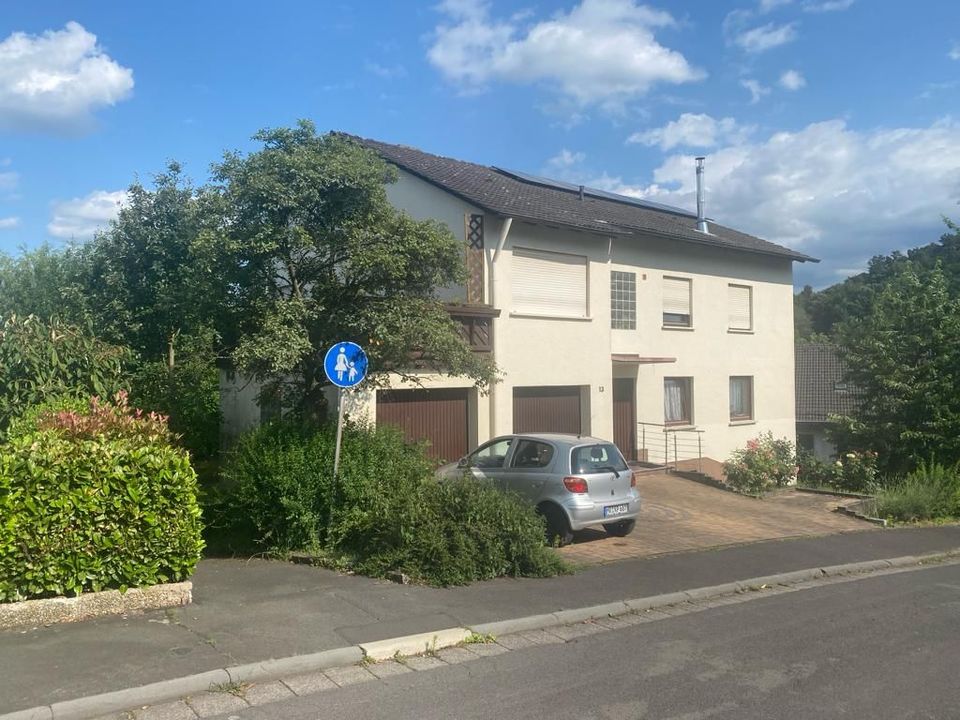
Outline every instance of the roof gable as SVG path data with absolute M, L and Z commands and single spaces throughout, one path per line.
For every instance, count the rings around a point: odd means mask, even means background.
M 846 366 L 839 354 L 837 346 L 821 343 L 797 344 L 795 366 L 796 422 L 826 422 L 829 415 L 839 415 L 848 416 L 856 413 L 860 400 L 857 389 L 845 381 Z

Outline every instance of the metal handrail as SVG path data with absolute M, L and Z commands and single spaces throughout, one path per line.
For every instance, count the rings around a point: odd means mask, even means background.
M 694 427 L 679 427 L 668 425 L 664 423 L 657 423 L 638 421 L 641 430 L 639 447 L 649 452 L 646 442 L 647 427 L 660 427 L 664 437 L 663 464 L 667 466 L 670 464 L 670 437 L 673 436 L 673 467 L 676 469 L 680 454 L 680 450 L 693 450 L 692 438 L 688 445 L 684 442 L 678 442 L 678 433 L 695 433 L 697 441 L 696 446 L 696 458 L 698 462 L 698 471 L 702 472 L 702 438 L 704 430 Z

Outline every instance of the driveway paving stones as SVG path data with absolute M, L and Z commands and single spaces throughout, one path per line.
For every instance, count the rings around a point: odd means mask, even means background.
M 854 499 L 804 493 L 791 489 L 771 493 L 762 500 L 716 489 L 673 475 L 662 473 L 645 473 L 639 476 L 638 485 L 642 500 L 641 511 L 635 531 L 625 538 L 608 537 L 601 531 L 590 530 L 577 533 L 573 544 L 561 549 L 562 554 L 571 561 L 584 564 L 606 563 L 625 559 L 782 538 L 869 530 L 872 526 L 863 521 L 833 512 L 835 506 L 855 503 Z

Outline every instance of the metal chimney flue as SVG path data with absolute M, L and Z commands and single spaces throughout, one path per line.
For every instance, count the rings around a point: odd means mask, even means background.
M 696 157 L 697 204 L 697 230 L 704 233 L 709 233 L 708 225 L 705 216 L 705 200 L 704 177 L 704 167 L 705 157 Z

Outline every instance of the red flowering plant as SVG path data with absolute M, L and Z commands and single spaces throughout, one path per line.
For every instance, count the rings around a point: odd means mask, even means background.
M 124 438 L 138 441 L 145 444 L 154 443 L 170 444 L 176 439 L 167 426 L 168 416 L 154 412 L 146 413 L 140 409 L 130 407 L 127 391 L 118 391 L 112 401 L 101 401 L 96 395 L 90 399 L 88 407 L 82 410 L 74 408 L 60 409 L 41 409 L 34 419 L 35 429 L 53 431 L 68 439 L 83 440 L 101 438 Z
M 746 448 L 735 450 L 728 461 L 723 464 L 727 482 L 740 492 L 759 495 L 772 488 L 796 484 L 798 468 L 793 444 L 785 438 L 774 438 L 771 432 L 767 432 L 748 442 Z

